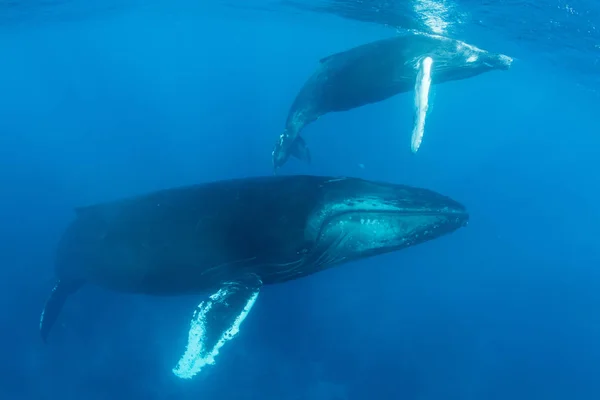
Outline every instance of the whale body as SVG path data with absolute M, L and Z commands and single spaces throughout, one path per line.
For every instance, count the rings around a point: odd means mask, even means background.
M 228 180 L 163 190 L 143 195 L 76 209 L 76 217 L 66 229 L 58 245 L 55 263 L 56 283 L 40 318 L 40 333 L 45 342 L 67 298 L 87 283 L 122 292 L 164 296 L 188 294 L 204 295 L 191 321 L 187 348 L 173 372 L 179 377 L 190 378 L 208 364 L 212 364 L 220 348 L 238 332 L 240 325 L 249 313 L 263 286 L 300 278 L 352 261 L 402 249 L 440 237 L 465 225 L 469 217 L 464 206 L 448 197 L 426 189 L 354 178 L 299 175 L 260 177 Z
M 311 157 L 305 141 L 300 135 L 304 127 L 327 113 L 345 111 L 368 104 L 382 101 L 400 93 L 414 91 L 421 67 L 421 61 L 428 57 L 432 60 L 431 75 L 431 85 L 473 77 L 492 70 L 508 70 L 512 63 L 512 58 L 505 55 L 486 51 L 464 42 L 446 37 L 415 31 L 407 31 L 393 37 L 368 43 L 321 59 L 317 68 L 298 93 L 289 110 L 283 132 L 279 137 L 272 152 L 273 167 L 275 171 L 286 163 L 290 156 L 309 162 Z

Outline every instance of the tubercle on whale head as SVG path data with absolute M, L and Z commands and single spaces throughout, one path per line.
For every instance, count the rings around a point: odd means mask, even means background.
M 483 63 L 492 69 L 505 70 L 509 70 L 513 62 L 513 58 L 503 54 L 495 53 L 486 53 L 483 57 Z
M 484 70 L 490 70 L 494 69 L 505 70 L 509 69 L 513 61 L 513 58 L 503 54 L 488 51 L 463 41 L 444 36 L 421 32 L 413 32 L 415 36 L 424 39 L 419 43 L 422 50 L 419 59 L 428 56 L 432 57 L 435 65 L 443 70 L 453 70 L 453 74 L 460 70 L 478 70 L 480 74 Z
M 444 38 L 445 46 L 434 45 L 430 55 L 433 59 L 434 68 L 436 75 L 441 74 L 441 81 L 469 78 L 493 70 L 507 70 L 512 66 L 513 58 L 503 54 L 491 52 L 460 40 Z

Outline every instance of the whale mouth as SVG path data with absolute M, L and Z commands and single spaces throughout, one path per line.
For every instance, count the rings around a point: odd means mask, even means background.
M 330 183 L 332 187 L 329 198 L 313 211 L 307 222 L 305 230 L 305 238 L 315 243 L 313 254 L 319 267 L 379 254 L 395 251 L 440 237 L 467 225 L 469 220 L 469 213 L 463 205 L 451 198 L 430 190 L 402 185 L 392 185 L 379 183 L 351 182 L 352 186 L 341 179 Z
M 411 210 L 410 209 L 404 210 L 360 210 L 362 209 L 344 211 L 333 215 L 323 222 L 323 226 L 332 221 L 347 218 L 352 218 L 364 216 L 373 216 L 383 218 L 421 217 L 437 217 L 451 220 L 458 224 L 468 224 L 469 214 L 465 209 L 455 209 L 446 208 L 438 210 L 421 210 L 417 209 Z
M 356 208 L 332 213 L 322 221 L 317 236 L 317 249 L 318 258 L 316 263 L 320 268 L 340 262 L 366 257 L 398 250 L 441 237 L 467 225 L 469 220 L 469 215 L 465 208 L 459 205 L 453 206 L 449 205 L 435 208 L 426 208 L 422 207 L 387 209 L 383 204 L 381 209 Z
M 337 223 L 359 226 L 361 230 L 365 228 L 368 230 L 370 226 L 395 226 L 394 233 L 396 234 L 400 233 L 409 236 L 412 232 L 421 230 L 430 232 L 436 236 L 440 236 L 448 231 L 448 229 L 453 230 L 467 226 L 470 218 L 469 213 L 463 208 L 444 208 L 437 210 L 422 210 L 417 209 L 411 210 L 383 210 L 379 211 L 371 210 L 354 210 L 346 211 L 333 215 L 324 221 L 321 230 L 327 229 L 327 227 Z M 439 231 L 439 235 L 435 234 Z

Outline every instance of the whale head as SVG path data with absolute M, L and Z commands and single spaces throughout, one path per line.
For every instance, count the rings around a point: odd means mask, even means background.
M 449 80 L 462 79 L 472 77 L 493 70 L 507 70 L 512 66 L 513 59 L 506 55 L 487 51 L 461 41 L 456 40 L 452 40 L 453 44 L 451 47 L 455 49 L 452 53 L 452 65 L 454 65 L 453 71 L 449 71 Z
M 418 33 L 417 36 L 420 37 L 419 46 L 415 50 L 418 54 L 415 58 L 414 67 L 418 68 L 420 64 L 419 61 L 426 56 L 431 57 L 433 61 L 431 77 L 433 81 L 438 83 L 469 78 L 487 72 L 494 70 L 507 70 L 512 66 L 513 59 L 506 55 L 487 51 L 462 41 L 430 34 Z
M 511 67 L 513 60 L 512 58 L 508 56 L 503 54 L 482 51 L 476 56 L 479 62 L 482 66 L 486 67 L 490 70 L 507 70 Z M 469 59 L 466 60 L 469 61 Z
M 327 193 L 327 199 L 314 213 L 310 219 L 305 235 L 316 242 L 315 252 L 316 262 L 320 269 L 344 262 L 399 250 L 441 237 L 467 225 L 470 216 L 465 207 L 455 200 L 430 190 L 401 185 L 378 183 L 354 179 L 349 181 L 343 180 L 329 183 L 330 189 Z

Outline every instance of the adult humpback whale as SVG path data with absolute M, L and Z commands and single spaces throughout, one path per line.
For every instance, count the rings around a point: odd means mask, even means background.
M 344 111 L 371 103 L 378 102 L 400 93 L 415 90 L 415 130 L 412 141 L 413 152 L 418 149 L 423 132 L 429 85 L 468 78 L 493 70 L 508 70 L 513 60 L 505 55 L 488 52 L 458 40 L 416 31 L 407 31 L 398 36 L 365 44 L 321 59 L 317 68 L 298 93 L 288 113 L 285 129 L 277 141 L 272 154 L 273 164 L 275 171 L 287 162 L 290 155 L 306 161 L 310 161 L 310 153 L 300 133 L 305 126 L 327 113 Z
M 118 291 L 154 295 L 209 294 L 208 298 L 200 303 L 192 319 L 186 351 L 173 371 L 178 377 L 191 378 L 207 364 L 212 364 L 221 347 L 236 334 L 257 298 L 262 286 L 300 278 L 350 261 L 398 250 L 440 237 L 465 225 L 469 218 L 466 209 L 456 201 L 430 190 L 351 178 L 336 178 L 320 176 L 272 176 L 221 181 L 160 191 L 137 197 L 77 209 L 75 219 L 67 228 L 58 246 L 55 264 L 57 280 L 40 318 L 40 333 L 45 342 L 67 298 L 87 282 Z

